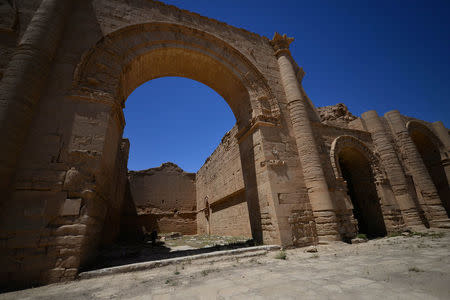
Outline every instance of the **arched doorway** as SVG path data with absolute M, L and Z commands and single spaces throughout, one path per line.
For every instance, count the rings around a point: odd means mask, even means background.
M 441 155 L 439 147 L 440 141 L 428 128 L 418 122 L 409 122 L 407 125 L 411 138 L 420 154 L 425 165 L 436 188 L 440 198 L 448 216 L 450 216 L 450 193 L 449 182 L 446 176 L 446 174 L 441 162 Z
M 358 232 L 366 235 L 370 237 L 386 236 L 386 229 L 383 217 L 380 203 L 376 188 L 374 175 L 369 161 L 364 154 L 357 149 L 349 147 L 341 149 L 338 155 L 338 161 L 342 176 L 347 183 L 348 193 L 353 205 L 353 214 L 358 223 Z

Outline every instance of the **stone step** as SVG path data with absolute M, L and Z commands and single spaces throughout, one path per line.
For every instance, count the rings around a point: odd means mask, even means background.
M 84 272 L 78 274 L 78 279 L 87 279 L 115 274 L 139 271 L 172 265 L 188 262 L 197 262 L 201 263 L 203 261 L 213 262 L 239 258 L 245 258 L 264 255 L 268 252 L 278 250 L 282 247 L 275 245 L 265 245 L 263 246 L 258 246 L 242 248 L 230 250 L 217 251 L 213 252 L 188 256 L 166 259 L 130 264 Z
M 432 222 L 430 222 L 430 225 L 431 227 L 444 228 L 450 229 L 450 219 L 443 219 L 441 220 L 436 220 Z

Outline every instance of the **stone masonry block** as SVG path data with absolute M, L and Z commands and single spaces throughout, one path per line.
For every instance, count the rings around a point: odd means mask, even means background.
M 70 216 L 79 215 L 81 204 L 82 199 L 81 198 L 78 198 L 74 199 L 66 199 L 64 202 L 63 206 L 61 207 L 60 214 L 62 216 Z

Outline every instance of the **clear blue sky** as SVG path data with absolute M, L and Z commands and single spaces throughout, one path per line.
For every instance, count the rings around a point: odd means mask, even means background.
M 344 102 L 353 114 L 358 115 L 373 108 L 381 114 L 396 108 L 403 114 L 429 121 L 441 120 L 450 128 L 450 0 L 416 1 L 412 0 L 346 1 L 277 1 L 231 0 L 225 1 L 199 0 L 191 1 L 171 0 L 166 2 L 271 38 L 274 32 L 286 33 L 296 39 L 291 46 L 292 55 L 306 73 L 303 83 L 306 91 L 317 107 Z M 129 169 L 136 170 L 158 166 L 164 161 L 172 161 L 187 171 L 196 172 L 219 143 L 222 137 L 235 123 L 235 119 L 227 104 L 217 93 L 200 83 L 185 78 L 161 78 L 144 84 L 132 93 L 126 103 L 125 115 L 127 123 L 124 134 L 131 142 Z

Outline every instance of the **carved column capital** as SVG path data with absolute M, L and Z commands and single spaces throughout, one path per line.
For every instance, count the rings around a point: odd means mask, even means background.
M 295 39 L 291 37 L 287 37 L 287 34 L 281 35 L 277 32 L 276 31 L 270 43 L 275 51 L 275 55 L 278 57 L 282 54 L 286 54 L 290 55 L 289 46 L 294 40 Z

